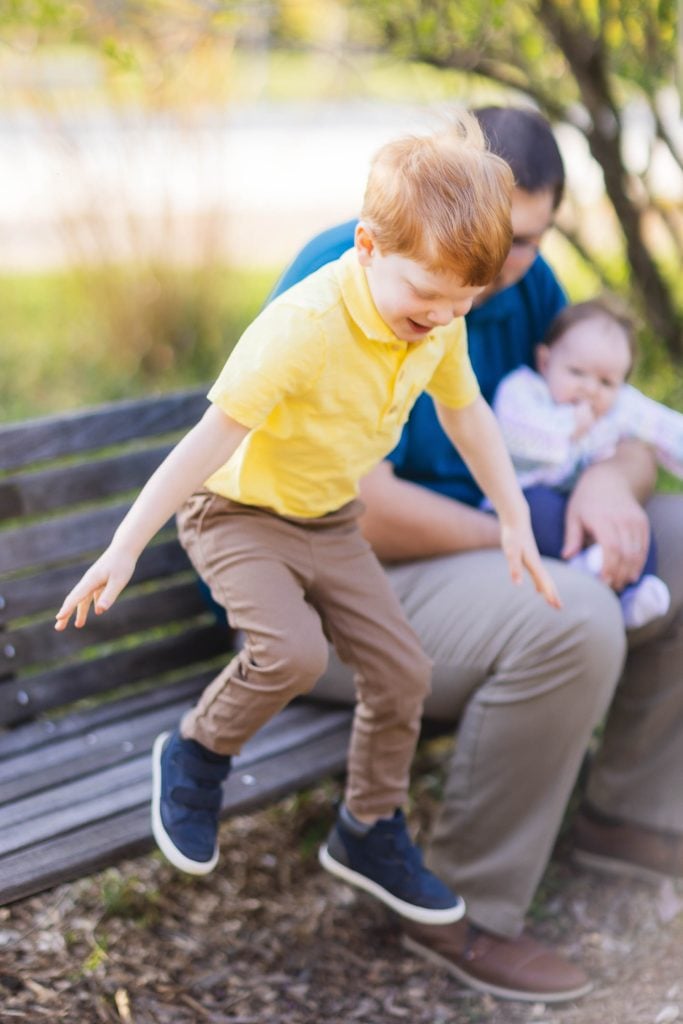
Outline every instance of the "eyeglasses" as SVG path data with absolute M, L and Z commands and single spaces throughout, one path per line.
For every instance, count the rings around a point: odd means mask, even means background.
M 513 236 L 511 244 L 511 248 L 524 249 L 534 253 L 538 253 L 541 242 L 539 236 L 528 237 L 520 236 Z
M 537 255 L 539 251 L 542 239 L 545 234 L 553 225 L 552 220 L 543 227 L 532 234 L 528 235 L 513 235 L 511 247 L 520 250 L 526 250 Z

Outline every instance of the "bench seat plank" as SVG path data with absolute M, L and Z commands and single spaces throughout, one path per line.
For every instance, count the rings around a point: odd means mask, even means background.
M 126 743 L 118 743 L 118 757 L 113 764 L 105 764 L 89 774 L 86 767 L 58 785 L 51 786 L 43 774 L 40 780 L 40 789 L 27 797 L 9 802 L 0 807 L 0 856 L 55 834 L 82 826 L 88 822 L 126 810 L 141 802 L 149 802 L 151 794 L 150 752 L 155 737 L 161 729 L 176 726 L 181 709 L 171 708 L 168 713 L 155 716 L 153 725 L 141 739 L 142 753 L 126 750 Z M 304 709 L 284 709 L 279 720 L 244 747 L 243 760 L 249 765 L 285 750 L 290 750 L 305 742 L 308 737 L 327 733 L 341 720 L 348 721 L 348 713 L 343 711 L 322 713 L 311 706 Z M 105 756 L 113 751 L 104 743 L 93 759 L 96 765 L 100 753 Z
M 148 778 L 139 784 L 140 803 L 127 811 L 98 819 L 73 832 L 63 831 L 31 846 L 27 846 L 0 858 L 0 903 L 7 903 L 114 863 L 122 857 L 141 854 L 153 848 L 149 818 L 148 798 L 150 783 Z M 321 724 L 326 722 L 323 735 L 314 736 L 309 742 L 290 748 L 254 763 L 248 759 L 246 746 L 243 759 L 236 766 L 224 788 L 222 815 L 247 813 L 316 781 L 322 777 L 341 771 L 345 765 L 350 723 L 350 712 L 341 713 L 346 718 L 329 731 L 330 709 L 320 709 Z
M 88 733 L 108 724 L 129 721 L 147 712 L 170 703 L 190 701 L 205 688 L 215 674 L 211 669 L 162 687 L 153 688 L 115 701 L 109 701 L 90 708 L 74 710 L 59 718 L 40 718 L 15 729 L 0 732 L 0 765 L 13 764 L 16 758 L 26 752 L 36 757 L 51 744 L 66 738 Z
M 192 702 L 185 700 L 152 708 L 132 719 L 108 723 L 98 728 L 87 728 L 81 734 L 50 743 L 42 749 L 39 765 L 33 753 L 26 753 L 0 763 L 0 831 L 10 821 L 7 808 L 2 806 L 30 795 L 35 797 L 44 792 L 50 793 L 56 787 L 102 771 L 115 765 L 133 760 L 138 756 L 148 757 L 156 736 L 162 731 L 174 728 Z M 306 740 L 313 730 L 317 735 L 326 728 L 335 728 L 338 721 L 345 720 L 347 713 L 330 711 L 321 718 L 320 709 L 307 704 L 293 704 L 283 711 L 280 718 L 269 723 L 245 745 L 245 755 L 254 760 L 296 745 Z M 42 814 L 42 806 L 35 805 L 36 813 Z

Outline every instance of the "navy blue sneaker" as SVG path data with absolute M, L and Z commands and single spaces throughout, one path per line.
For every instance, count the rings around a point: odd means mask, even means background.
M 222 796 L 221 784 L 230 771 L 230 758 L 212 754 L 195 741 L 183 739 L 177 730 L 172 733 L 162 733 L 156 739 L 153 750 L 152 830 L 157 844 L 168 860 L 181 871 L 196 875 L 207 874 L 213 870 L 218 860 L 217 834 Z
M 391 819 L 380 819 L 364 833 L 351 829 L 342 812 L 325 845 L 320 848 L 319 861 L 325 869 L 348 883 L 364 890 L 380 900 L 402 917 L 425 924 L 446 924 L 459 920 L 465 913 L 465 902 L 423 866 L 421 853 L 410 838 L 403 813 L 398 809 Z

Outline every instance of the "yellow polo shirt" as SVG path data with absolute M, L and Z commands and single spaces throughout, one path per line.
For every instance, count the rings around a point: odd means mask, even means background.
M 357 496 L 359 480 L 394 448 L 416 398 L 425 389 L 439 402 L 456 409 L 470 404 L 480 392 L 467 353 L 466 330 L 463 317 L 411 344 L 398 339 L 378 314 L 354 249 L 335 262 L 328 264 L 275 299 L 244 332 L 208 395 L 209 399 L 250 431 L 230 460 L 205 482 L 209 490 L 241 503 L 269 508 L 282 515 L 311 518 L 336 510 Z

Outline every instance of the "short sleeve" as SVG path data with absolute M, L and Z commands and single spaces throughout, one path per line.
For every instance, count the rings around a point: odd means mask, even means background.
M 436 368 L 429 383 L 425 389 L 433 399 L 451 408 L 462 408 L 472 403 L 479 395 L 480 389 L 470 361 L 467 349 L 467 331 L 464 318 L 460 318 L 450 325 L 448 342 L 443 356 Z
M 208 393 L 208 398 L 228 415 L 251 430 L 263 423 L 275 407 L 287 398 L 307 392 L 315 383 L 322 372 L 326 359 L 326 342 L 324 334 L 314 314 L 302 308 L 285 303 L 275 302 L 266 308 L 246 330 L 232 352 L 218 378 Z

